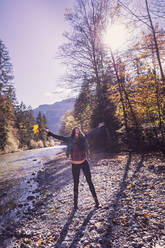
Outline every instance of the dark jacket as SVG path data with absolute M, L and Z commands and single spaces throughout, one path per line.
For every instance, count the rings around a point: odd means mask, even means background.
M 48 134 L 48 136 L 51 136 L 57 139 L 62 141 L 67 144 L 67 148 L 66 153 L 67 157 L 68 157 L 72 149 L 74 142 L 73 143 L 73 138 L 70 136 L 65 136 L 57 135 L 49 131 Z M 86 139 L 88 138 L 97 133 L 100 128 L 98 127 L 95 128 L 90 131 L 86 133 L 85 132 L 85 137 Z M 87 139 L 86 142 L 86 150 L 88 147 Z

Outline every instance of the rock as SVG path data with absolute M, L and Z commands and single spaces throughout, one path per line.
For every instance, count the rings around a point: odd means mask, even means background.
M 60 246 L 60 248 L 68 248 L 68 244 L 65 242 L 66 243 L 62 243 Z
M 33 241 L 32 240 L 28 238 L 24 238 L 24 243 L 29 244 Z
M 36 207 L 40 207 L 44 204 L 43 200 L 40 200 L 36 202 L 35 205 Z
M 18 204 L 18 207 L 21 208 L 23 207 L 23 204 Z
M 159 244 L 157 244 L 153 247 L 156 248 L 164 248 L 164 244 L 163 246 Z
M 32 195 L 31 195 L 27 197 L 27 200 L 32 200 L 36 197 Z
M 38 188 L 33 191 L 31 192 L 34 194 L 40 192 L 40 189 Z
M 41 218 L 42 220 L 46 220 L 47 218 L 47 216 L 46 215 L 42 215 Z
M 135 248 L 141 248 L 145 245 L 142 243 L 140 244 L 136 243 L 132 243 L 132 246 Z
M 14 232 L 14 236 L 19 239 L 20 238 L 24 237 L 24 231 L 22 230 L 17 230 Z
M 152 236 L 144 236 L 143 239 L 144 242 L 148 242 L 152 241 L 153 237 L 152 239 Z
M 25 243 L 21 243 L 20 248 L 31 248 L 31 246 Z
M 83 239 L 83 245 L 84 247 L 88 245 L 89 243 L 89 241 L 85 239 L 84 241 Z
M 160 174 L 164 172 L 165 172 L 165 166 L 161 165 L 162 166 L 157 166 L 156 171 L 159 175 Z
M 23 229 L 19 229 L 14 232 L 14 236 L 19 239 L 22 238 L 31 238 L 29 237 L 33 236 L 34 233 L 31 231 L 26 231 Z
M 148 168 L 150 170 L 154 170 L 155 168 L 155 166 L 153 165 L 149 165 Z
M 159 229 L 164 229 L 164 224 L 162 223 L 160 223 L 157 225 Z

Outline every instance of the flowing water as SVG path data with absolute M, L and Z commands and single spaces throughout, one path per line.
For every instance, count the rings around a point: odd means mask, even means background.
M 38 184 L 36 178 L 37 172 L 43 169 L 45 162 L 50 159 L 53 159 L 57 153 L 62 152 L 65 146 L 54 146 L 56 147 L 36 149 L 8 154 L 0 155 L 0 231 L 13 222 L 17 222 L 22 216 L 27 214 L 33 207 L 36 197 L 38 197 L 39 193 L 37 190 Z

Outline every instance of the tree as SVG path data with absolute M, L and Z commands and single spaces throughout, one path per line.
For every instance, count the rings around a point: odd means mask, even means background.
M 136 19 L 146 25 L 146 26 L 152 34 L 155 48 L 154 50 L 156 55 L 160 71 L 161 80 L 163 81 L 165 87 L 165 75 L 164 75 L 162 63 L 160 53 L 160 49 L 158 44 L 157 31 L 156 33 L 157 23 L 159 22 L 160 18 L 161 17 L 157 16 L 158 18 L 155 18 L 154 14 L 153 16 L 153 7 L 154 5 L 154 10 L 159 7 L 157 2 L 153 1 L 143 0 L 139 6 L 139 9 L 133 10 L 124 4 L 122 1 L 118 0 L 118 3 L 130 14 Z M 156 20 L 155 23 L 156 23 L 155 25 L 153 19 L 156 19 Z M 137 1 L 135 0 L 133 3 L 135 2 L 137 3 Z M 164 5 L 164 9 L 165 11 L 165 7 Z M 136 13 L 139 11 L 140 13 Z M 131 3 L 132 5 L 132 1 L 131 0 Z M 155 10 L 154 13 L 156 13 Z M 142 11 L 144 13 L 141 13 Z M 159 4 L 160 6 L 160 1 Z M 135 5 L 137 6 L 137 4 Z M 139 1 L 138 2 L 139 4 Z M 159 21 L 158 19 L 159 18 Z
M 90 83 L 89 81 L 84 79 L 84 81 L 82 84 L 81 89 L 79 95 L 76 100 L 73 114 L 76 121 L 79 125 L 80 126 L 82 131 L 85 132 L 86 132 L 90 129 L 91 125 L 91 117 L 96 106 L 96 98 L 94 94 L 92 94 L 92 91 L 90 87 Z
M 20 141 L 20 146 L 23 147 L 25 146 L 30 147 L 30 142 L 34 137 L 33 128 L 34 122 L 35 124 L 33 113 L 31 109 L 27 109 L 24 103 L 22 101 L 21 104 L 16 106 L 15 109 L 16 120 L 16 124 L 15 124 L 19 131 Z
M 8 132 L 9 126 L 13 124 L 14 116 L 15 118 L 14 113 L 13 107 L 6 96 L 0 95 L 0 149 L 3 151 L 6 145 L 8 136 Z
M 102 45 L 101 34 L 103 29 L 106 24 L 107 13 L 110 9 L 110 1 L 106 0 L 101 1 L 99 0 L 77 0 L 75 8 L 67 13 L 66 14 L 66 18 L 72 28 L 72 32 L 67 32 L 63 35 L 67 40 L 69 42 L 60 47 L 61 57 L 65 59 L 66 63 L 72 68 L 68 70 L 71 72 L 72 88 L 77 86 L 80 88 L 84 80 L 90 82 L 90 87 L 95 94 L 96 99 L 97 103 L 97 113 L 101 113 L 98 117 L 98 121 L 105 121 L 105 117 L 103 113 L 104 97 L 102 89 L 107 80 L 107 69 L 104 50 Z M 108 138 L 109 136 L 108 129 L 106 128 Z
M 159 67 L 154 50 L 155 48 L 152 34 L 143 32 L 141 41 L 139 41 L 122 57 L 122 63 L 120 58 L 113 59 L 114 69 L 116 73 L 116 79 L 117 85 L 113 85 L 114 93 L 111 98 L 116 105 L 116 112 L 120 121 L 124 115 L 125 130 L 127 130 L 128 137 L 131 138 L 130 145 L 135 147 L 136 142 L 140 138 L 139 142 L 140 146 L 137 144 L 140 148 L 144 147 L 144 139 L 151 148 L 151 136 L 154 144 L 159 143 L 159 149 L 164 141 L 164 119 L 163 114 L 164 98 L 162 93 L 163 91 L 163 83 L 160 77 L 159 71 Z M 161 34 L 161 30 L 157 31 L 157 40 L 162 61 L 164 61 L 163 57 L 164 47 L 164 38 Z M 131 129 L 135 126 L 135 130 Z M 131 130 L 131 136 L 129 134 Z
M 61 57 L 65 58 L 67 64 L 71 65 L 71 69 L 72 75 L 77 79 L 83 79 L 85 75 L 89 77 L 95 77 L 97 83 L 99 83 L 99 72 L 102 67 L 100 63 L 102 54 L 101 53 L 100 34 L 104 21 L 105 17 L 105 13 L 108 2 L 107 0 L 100 1 L 98 0 L 77 0 L 76 4 L 74 9 L 65 14 L 66 19 L 69 23 L 72 29 L 72 32 L 65 32 L 64 36 L 68 42 L 59 48 L 61 52 L 60 55 Z
M 15 92 L 13 81 L 13 70 L 9 55 L 7 50 L 3 42 L 0 39 L 0 141 L 0 149 L 4 149 L 7 142 L 9 127 L 9 126 L 14 124 L 15 118 L 14 110 L 13 108 L 13 104 L 16 101 Z
M 36 121 L 39 127 L 39 129 L 42 128 L 47 128 L 47 120 L 45 115 L 44 114 L 42 115 L 40 111 L 37 116 Z M 45 146 L 47 140 L 47 136 L 46 133 L 40 132 L 40 130 L 38 134 L 37 132 L 35 139 L 36 137 L 36 140 L 42 140 L 44 143 Z
M 68 110 L 69 111 L 66 111 L 62 118 L 61 126 L 59 132 L 62 135 L 66 136 L 70 136 L 71 134 L 72 129 L 76 126 L 77 126 L 77 123 L 73 115 L 72 111 Z
M 71 76 L 72 87 L 80 87 L 80 93 L 77 98 L 73 115 L 76 120 L 83 130 L 96 126 L 100 121 L 104 121 L 106 125 L 106 137 L 108 137 L 108 146 L 111 146 L 112 137 L 117 140 L 116 131 L 119 127 L 118 133 L 122 133 L 121 137 L 136 149 L 143 146 L 145 140 L 151 140 L 146 135 L 146 130 L 154 130 L 157 141 L 162 139 L 164 143 L 164 108 L 165 104 L 163 95 L 164 90 L 163 86 L 164 82 L 163 66 L 164 62 L 164 33 L 161 26 L 155 24 L 156 22 L 153 16 L 151 2 L 155 4 L 154 0 L 150 1 L 144 0 L 140 0 L 141 6 L 137 0 L 132 1 L 128 0 L 126 4 L 121 1 L 117 1 L 117 12 L 110 12 L 109 7 L 112 1 L 77 0 L 75 9 L 66 13 L 66 17 L 72 29 L 64 35 L 68 42 L 61 47 L 61 54 L 69 65 Z M 117 54 L 110 53 L 103 45 L 101 37 L 102 33 L 106 26 L 108 18 L 112 21 L 113 17 L 119 18 L 119 15 L 126 14 L 136 27 L 143 22 L 143 32 L 138 31 L 139 37 L 138 42 L 134 41 L 123 51 Z M 136 9 L 132 3 L 136 3 Z M 122 11 L 120 6 L 127 12 Z
M 0 95 L 2 95 L 7 96 L 11 103 L 15 103 L 16 102 L 16 98 L 14 85 L 13 80 L 14 78 L 13 73 L 13 69 L 12 65 L 10 61 L 9 53 L 8 53 L 7 49 L 2 41 L 0 39 Z

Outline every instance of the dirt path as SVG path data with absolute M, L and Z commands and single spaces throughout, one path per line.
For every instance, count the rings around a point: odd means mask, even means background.
M 73 183 L 71 171 L 71 163 L 66 159 L 63 153 L 56 156 L 54 160 L 50 161 L 45 164 L 45 169 L 39 172 L 36 179 L 39 184 L 40 197 L 36 201 L 35 208 L 20 224 L 13 232 L 12 244 L 8 247 L 27 248 L 38 247 L 42 248 L 53 247 L 67 248 L 71 247 L 106 248 L 141 248 L 161 248 L 165 246 L 165 160 L 156 155 L 130 154 L 108 155 L 100 153 L 91 155 L 90 162 L 93 181 L 98 195 L 99 200 L 103 207 L 99 209 L 94 209 L 94 202 L 82 172 L 80 177 L 78 210 L 73 212 Z

